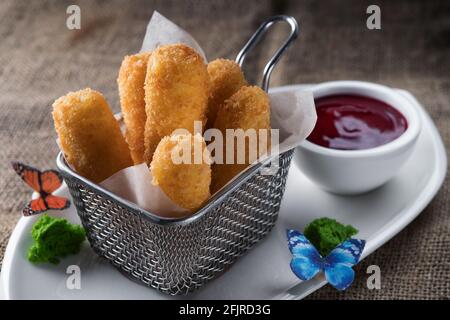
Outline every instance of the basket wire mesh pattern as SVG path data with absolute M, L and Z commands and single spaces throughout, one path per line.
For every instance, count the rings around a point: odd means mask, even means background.
M 289 150 L 273 158 L 253 165 L 210 199 L 206 205 L 191 217 L 179 220 L 169 220 L 158 217 L 140 208 L 96 185 L 75 173 L 65 161 L 62 153 L 58 154 L 57 165 L 68 187 L 78 214 L 85 229 L 90 245 L 98 255 L 105 258 L 123 273 L 131 279 L 170 295 L 182 295 L 193 291 L 217 276 L 236 261 L 243 254 L 267 235 L 276 223 L 293 151 Z M 242 66 L 247 54 L 256 44 L 270 27 L 277 22 L 287 22 L 292 29 L 288 38 L 269 61 L 264 69 L 262 85 L 264 91 L 268 90 L 271 72 L 283 53 L 298 34 L 298 25 L 293 17 L 280 15 L 272 17 L 264 22 L 241 50 L 236 59 L 237 63 Z M 260 169 L 269 166 L 272 174 L 263 174 Z
M 276 175 L 263 175 L 259 172 L 254 174 L 231 193 L 216 201 L 213 208 L 188 224 L 172 224 L 164 225 L 158 224 L 125 203 L 120 203 L 106 195 L 100 193 L 92 186 L 72 175 L 65 169 L 61 172 L 68 187 L 92 248 L 100 256 L 105 258 L 129 277 L 157 290 L 172 295 L 186 294 L 198 288 L 221 273 L 239 257 L 268 234 L 276 222 L 281 201 L 292 156 L 292 150 L 280 155 Z

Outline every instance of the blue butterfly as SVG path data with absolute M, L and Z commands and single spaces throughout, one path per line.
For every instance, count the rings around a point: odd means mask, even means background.
M 320 271 L 324 271 L 327 281 L 334 287 L 339 290 L 345 290 L 350 286 L 354 279 L 355 275 L 352 266 L 358 262 L 365 245 L 365 240 L 351 239 L 345 241 L 332 250 L 329 255 L 324 258 L 320 255 L 316 248 L 312 245 L 302 233 L 294 230 L 287 230 L 287 234 L 289 249 L 293 257 L 291 261 L 290 266 L 295 275 L 302 280 L 309 280 L 316 276 Z

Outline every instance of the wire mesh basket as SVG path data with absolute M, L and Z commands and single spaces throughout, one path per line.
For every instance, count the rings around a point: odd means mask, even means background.
M 279 155 L 253 165 L 249 167 L 220 191 L 208 200 L 204 207 L 190 217 L 174 219 L 164 218 L 151 213 L 93 183 L 74 172 L 66 162 L 62 153 L 57 156 L 57 165 L 68 187 L 91 246 L 98 255 L 105 258 L 127 276 L 132 279 L 167 294 L 174 295 L 186 294 L 200 287 L 217 276 L 230 266 L 243 254 L 266 236 L 275 224 L 283 195 L 293 150 L 289 150 Z M 264 32 L 274 23 L 280 21 L 288 22 L 291 27 L 290 36 L 265 67 L 262 87 L 267 91 L 271 71 L 283 52 L 298 33 L 297 22 L 290 16 L 275 16 L 264 22 L 240 52 L 236 60 L 241 66 L 247 53 L 259 40 Z M 270 165 L 272 174 L 265 174 L 260 170 Z

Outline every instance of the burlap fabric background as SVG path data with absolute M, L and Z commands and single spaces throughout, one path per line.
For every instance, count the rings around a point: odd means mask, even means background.
M 278 66 L 272 80 L 272 85 L 296 83 L 310 83 L 340 79 L 351 79 L 372 81 L 409 90 L 424 104 L 435 122 L 447 146 L 450 141 L 450 3 L 446 1 L 335 1 L 193 1 L 16 1 L 1 1 L 0 9 L 0 261 L 12 229 L 20 216 L 19 210 L 30 197 L 30 191 L 11 170 L 10 161 L 19 160 L 42 168 L 54 168 L 57 151 L 50 113 L 52 100 L 70 91 L 90 86 L 103 92 L 114 109 L 118 111 L 116 79 L 118 69 L 123 55 L 138 51 L 150 14 L 156 9 L 191 32 L 203 46 L 210 59 L 221 56 L 232 58 L 263 19 L 276 13 L 287 13 L 297 17 L 302 29 L 300 39 Z M 317 299 L 393 299 L 450 298 L 450 185 L 447 179 L 442 189 L 425 211 L 407 228 L 357 267 L 357 279 L 350 289 L 342 294 L 327 286 L 309 297 Z M 365 26 L 365 10 L 371 2 L 380 5 L 382 12 L 382 31 L 370 31 Z M 70 31 L 65 27 L 66 9 L 69 4 L 79 4 L 82 11 L 82 28 L 80 32 Z M 366 288 L 365 270 L 369 264 L 378 264 L 382 271 L 382 289 L 371 291 Z M 277 45 L 286 30 L 279 28 L 260 49 L 265 52 Z M 267 56 L 260 52 L 253 56 L 253 67 L 248 70 L 248 75 L 253 77 Z

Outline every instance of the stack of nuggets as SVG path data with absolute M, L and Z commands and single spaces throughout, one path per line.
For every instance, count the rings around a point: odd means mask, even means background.
M 256 159 L 245 158 L 244 164 L 211 164 L 210 154 L 202 134 L 204 129 L 215 128 L 222 132 L 225 142 L 226 129 L 270 129 L 270 107 L 268 95 L 260 88 L 248 86 L 240 67 L 232 60 L 218 59 L 206 65 L 201 56 L 194 49 L 182 44 L 160 46 L 152 52 L 126 56 L 119 71 L 118 84 L 122 112 L 126 128 L 124 138 L 102 94 L 89 89 L 69 94 L 55 101 L 53 114 L 56 128 L 66 160 L 82 175 L 96 183 L 129 166 L 145 162 L 149 166 L 153 176 L 153 182 L 175 203 L 193 213 L 209 199 L 211 192 L 215 192 Z M 174 163 L 174 155 L 181 149 L 186 150 L 201 150 L 201 160 L 194 159 L 194 154 L 188 154 L 191 161 L 182 163 Z M 200 131 L 194 125 L 195 121 L 200 124 Z M 83 111 L 85 115 L 79 116 Z

